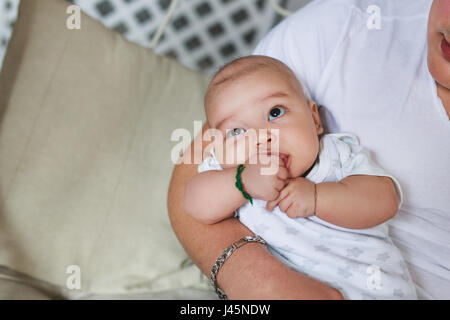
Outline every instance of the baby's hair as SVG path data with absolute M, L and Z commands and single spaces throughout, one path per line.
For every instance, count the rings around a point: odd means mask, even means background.
M 286 64 L 276 59 L 267 56 L 257 55 L 251 55 L 238 58 L 228 63 L 219 69 L 214 75 L 208 87 L 208 92 L 213 87 L 217 86 L 229 80 L 233 80 L 262 68 L 274 68 L 283 73 L 286 73 L 291 79 L 299 85 L 307 101 L 311 101 L 311 96 L 307 88 L 303 84 L 302 82 Z

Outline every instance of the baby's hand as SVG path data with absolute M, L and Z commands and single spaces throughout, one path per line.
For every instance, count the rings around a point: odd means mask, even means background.
M 266 207 L 267 210 L 272 211 L 277 204 L 281 211 L 286 213 L 290 218 L 307 217 L 314 215 L 315 211 L 315 184 L 312 182 L 302 177 L 300 177 L 290 181 L 280 193 L 277 199 L 267 202 Z
M 266 168 L 270 166 L 264 165 L 259 162 L 255 164 L 246 164 L 244 169 L 241 174 L 241 179 L 245 191 L 253 198 L 259 199 L 267 201 L 274 200 L 280 195 L 280 191 L 287 185 L 288 171 L 285 167 L 283 161 L 279 161 L 279 157 L 276 155 L 271 155 L 270 158 L 271 163 L 275 162 L 279 166 L 277 172 L 271 175 L 263 174 L 262 168 Z

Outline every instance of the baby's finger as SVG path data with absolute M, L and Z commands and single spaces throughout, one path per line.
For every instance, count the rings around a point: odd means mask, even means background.
M 274 186 L 277 191 L 281 192 L 284 188 L 286 184 L 286 180 L 276 179 L 275 184 Z
M 285 189 L 289 183 L 289 180 L 287 179 L 283 180 L 279 178 L 277 179 L 282 182 L 283 186 L 283 189 Z
M 292 199 L 288 196 L 285 197 L 285 198 L 280 201 L 279 201 L 278 205 L 281 211 L 286 213 L 289 208 L 292 204 L 293 203 Z
M 298 209 L 293 203 L 287 210 L 286 213 L 289 216 L 287 217 L 293 218 L 297 218 L 299 214 Z
M 270 211 L 271 211 L 278 205 L 280 204 L 278 203 L 289 195 L 289 190 L 285 188 L 283 189 L 282 189 L 280 193 L 278 198 L 272 201 L 270 201 Z
M 277 200 L 267 201 L 266 206 L 266 210 L 271 211 L 275 208 L 277 204 L 280 199 L 280 198 L 275 199 Z
M 286 180 L 288 177 L 288 170 L 284 167 L 279 166 L 281 167 L 278 168 L 277 177 L 283 180 Z
M 266 210 L 271 211 L 276 207 L 278 203 L 285 195 L 283 192 L 281 192 L 280 193 L 277 199 L 269 201 L 267 201 L 266 206 Z M 281 190 L 283 191 L 285 189 Z

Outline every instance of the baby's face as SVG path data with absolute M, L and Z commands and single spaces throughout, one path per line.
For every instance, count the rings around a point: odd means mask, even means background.
M 262 68 L 236 78 L 228 80 L 215 86 L 210 93 L 205 106 L 208 122 L 211 127 L 220 130 L 223 138 L 224 152 L 228 153 L 231 147 L 235 155 L 240 150 L 238 146 L 242 143 L 246 144 L 245 163 L 249 163 L 249 158 L 256 152 L 260 154 L 267 154 L 270 149 L 272 154 L 278 153 L 281 161 L 285 164 L 291 178 L 300 176 L 313 165 L 319 152 L 319 141 L 318 136 L 322 131 L 320 120 L 316 105 L 312 102 L 306 101 L 299 85 L 282 72 L 268 68 Z M 251 132 L 257 133 L 258 139 L 249 140 L 244 137 Z M 260 129 L 266 129 L 267 135 L 265 139 L 260 139 Z M 238 164 L 228 164 L 222 163 L 223 168 L 236 166 Z M 272 135 L 270 129 L 278 129 L 278 135 Z M 257 145 L 249 146 L 249 141 L 253 141 Z M 272 148 L 277 141 L 279 149 Z

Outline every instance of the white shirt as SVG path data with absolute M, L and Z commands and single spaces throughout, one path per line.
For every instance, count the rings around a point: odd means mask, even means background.
M 260 43 L 253 53 L 271 56 L 284 62 L 295 72 L 316 102 L 323 107 L 321 113 L 329 132 L 351 132 L 358 136 L 362 145 L 373 151 L 373 158 L 382 167 L 398 179 L 403 190 L 403 203 L 396 217 L 389 222 L 391 238 L 402 252 L 412 276 L 419 289 L 419 299 L 450 299 L 450 122 L 442 103 L 437 94 L 436 85 L 427 68 L 427 23 L 431 0 L 379 0 L 316 0 L 278 24 Z M 367 14 L 367 9 L 375 4 L 380 10 L 379 28 L 368 28 L 368 22 L 373 16 L 373 11 Z

